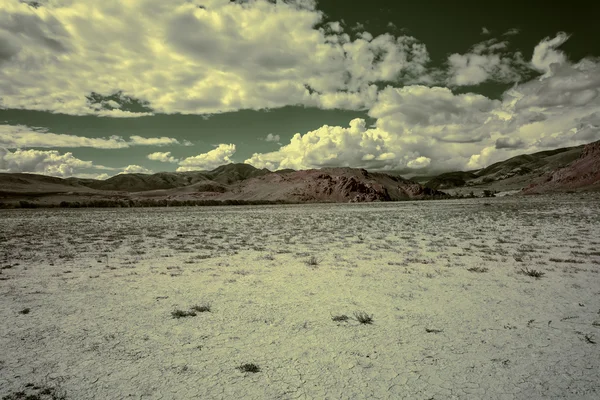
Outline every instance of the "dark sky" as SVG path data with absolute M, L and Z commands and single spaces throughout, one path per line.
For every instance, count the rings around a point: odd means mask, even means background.
M 571 1 L 560 7 L 546 1 L 488 3 L 480 1 L 369 1 L 299 0 L 283 2 L 173 1 L 90 2 L 40 1 L 36 8 L 16 0 L 0 1 L 0 171 L 107 177 L 119 173 L 212 168 L 227 162 L 248 162 L 258 167 L 295 169 L 334 165 L 405 171 L 411 173 L 480 167 L 517 154 L 599 140 L 600 41 L 599 4 Z

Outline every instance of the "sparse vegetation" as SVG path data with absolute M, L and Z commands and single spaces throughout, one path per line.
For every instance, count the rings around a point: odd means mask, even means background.
M 317 257 L 313 255 L 307 261 L 306 259 L 306 263 L 308 266 L 312 266 L 314 267 L 319 265 L 320 261 Z
M 473 267 L 467 268 L 467 271 L 478 273 L 483 273 L 488 272 L 489 269 L 485 267 L 480 267 L 477 266 Z
M 349 320 L 349 317 L 346 315 L 334 315 L 333 317 L 332 315 L 332 320 L 337 322 L 341 322 Z
M 35 385 L 29 382 L 24 388 L 24 389 L 2 397 L 2 400 L 66 400 L 66 395 L 65 391 L 59 388 L 42 386 Z
M 196 312 L 192 311 L 187 311 L 178 309 L 176 310 L 175 310 L 171 313 L 172 317 L 177 319 L 182 318 L 195 316 L 197 315 Z
M 585 341 L 590 344 L 596 344 L 595 337 L 594 339 L 593 335 L 585 334 L 584 337 Z
M 251 363 L 244 363 L 236 368 L 242 372 L 251 373 L 256 373 L 260 372 L 260 368 L 257 364 Z
M 358 312 L 354 312 L 354 317 L 359 323 L 364 324 L 372 324 L 374 320 L 373 319 L 373 315 L 370 315 L 363 311 L 356 311 Z
M 197 305 L 191 307 L 191 310 L 199 312 L 211 312 L 211 303 L 203 303 L 205 304 Z
M 530 269 L 526 267 L 526 268 L 521 269 L 518 273 L 521 274 L 536 278 L 537 280 L 545 275 L 545 273 L 534 269 Z

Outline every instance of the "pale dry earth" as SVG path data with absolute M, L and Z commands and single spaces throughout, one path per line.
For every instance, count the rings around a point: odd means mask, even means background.
M 403 399 L 600 399 L 600 241 L 600 198 L 598 194 L 568 195 L 390 203 L 182 208 L 0 210 L 0 396 L 13 399 L 20 392 L 37 397 L 76 399 Z M 184 318 L 173 318 L 171 312 L 210 303 L 211 311 Z M 356 310 L 373 315 L 373 324 L 362 324 L 353 318 Z M 237 370 L 242 363 L 256 363 L 261 369 L 256 373 Z M 519 273 L 525 268 L 545 273 L 540 279 Z M 348 321 L 332 321 L 332 315 L 349 315 Z M 313 255 L 318 265 L 307 265 Z M 481 266 L 481 273 L 467 270 Z

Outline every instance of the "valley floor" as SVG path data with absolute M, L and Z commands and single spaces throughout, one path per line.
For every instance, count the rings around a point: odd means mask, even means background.
M 21 395 L 73 399 L 360 399 L 534 399 L 543 398 L 596 399 L 600 397 L 600 200 L 599 194 L 567 195 L 391 203 L 172 208 L 0 210 L 0 398 L 17 399 Z M 360 323 L 354 315 L 361 311 L 372 317 L 372 323 Z M 242 364 L 256 364 L 259 372 L 243 372 Z

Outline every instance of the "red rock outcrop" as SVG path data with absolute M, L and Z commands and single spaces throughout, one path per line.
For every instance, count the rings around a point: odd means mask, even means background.
M 576 191 L 596 191 L 600 190 L 600 141 L 596 141 L 585 146 L 579 158 L 566 167 L 558 169 L 544 176 L 542 180 L 536 183 L 531 184 L 523 190 L 523 194 L 535 194 L 555 192 Z

